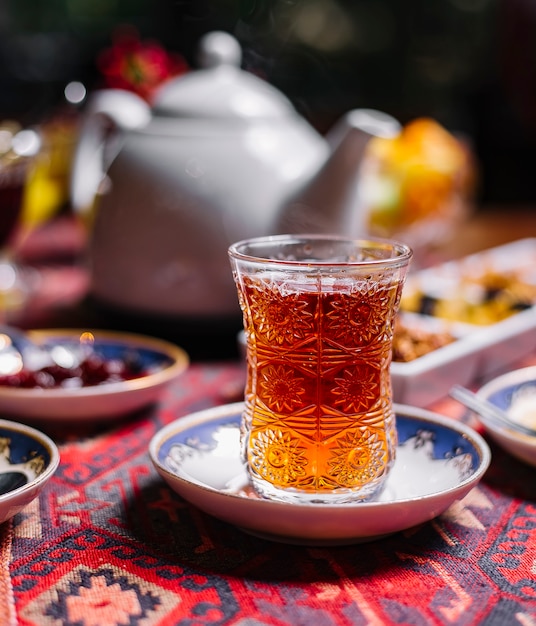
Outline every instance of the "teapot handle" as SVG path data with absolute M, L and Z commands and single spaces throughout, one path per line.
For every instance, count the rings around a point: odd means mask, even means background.
M 115 144 L 115 153 L 111 155 L 107 144 L 114 130 L 127 130 L 144 127 L 151 118 L 151 109 L 147 102 L 132 92 L 118 89 L 109 89 L 95 92 L 88 103 L 85 118 L 82 123 L 78 142 L 74 153 L 70 181 L 70 197 L 73 210 L 79 213 L 86 213 L 91 210 L 96 195 L 105 176 L 107 167 L 119 151 L 119 144 Z

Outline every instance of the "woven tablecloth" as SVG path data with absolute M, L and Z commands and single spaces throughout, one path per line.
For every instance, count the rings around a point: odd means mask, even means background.
M 158 626 L 216 624 L 239 626 L 305 626 L 399 624 L 425 625 L 504 624 L 535 625 L 536 619 L 536 470 L 517 461 L 491 443 L 493 460 L 484 480 L 466 496 L 433 521 L 377 541 L 341 547 L 302 547 L 269 542 L 249 535 L 194 508 L 172 491 L 158 476 L 148 457 L 148 441 L 161 427 L 183 415 L 229 401 L 243 382 L 243 367 L 233 362 L 195 363 L 165 393 L 159 405 L 122 420 L 84 428 L 39 426 L 59 443 L 61 467 L 37 500 L 0 528 L 0 624 L 8 626 Z M 461 420 L 467 412 L 447 399 L 429 408 Z

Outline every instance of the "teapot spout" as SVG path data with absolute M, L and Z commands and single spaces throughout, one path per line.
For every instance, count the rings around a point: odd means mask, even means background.
M 368 214 L 359 194 L 359 174 L 367 145 L 373 137 L 391 138 L 399 134 L 402 125 L 394 118 L 382 112 L 370 109 L 354 109 L 343 116 L 325 138 L 331 150 L 330 155 L 312 179 L 292 199 L 281 213 L 278 228 L 279 232 L 296 233 L 300 232 L 342 234 L 354 237 L 366 236 Z

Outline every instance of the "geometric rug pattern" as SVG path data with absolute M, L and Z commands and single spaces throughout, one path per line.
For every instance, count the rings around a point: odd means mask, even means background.
M 190 506 L 162 482 L 150 463 L 147 447 L 150 439 L 162 426 L 188 413 L 234 400 L 242 382 L 243 370 L 234 363 L 192 364 L 186 373 L 166 391 L 159 405 L 119 421 L 82 427 L 37 425 L 59 443 L 61 466 L 38 500 L 0 527 L 0 625 L 11 626 L 197 626 L 205 624 L 243 626 L 304 626 L 439 625 L 534 626 L 536 622 L 536 470 L 514 459 L 491 443 L 493 461 L 481 484 L 435 520 L 378 541 L 335 548 L 284 545 L 253 537 Z M 466 412 L 449 400 L 431 408 L 461 419 Z

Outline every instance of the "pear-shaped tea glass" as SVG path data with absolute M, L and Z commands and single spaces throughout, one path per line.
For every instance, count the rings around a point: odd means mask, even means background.
M 394 321 L 412 252 L 406 244 L 383 240 L 357 240 L 341 237 L 317 235 L 282 235 L 237 242 L 228 249 L 243 316 L 247 357 L 247 377 L 242 425 L 242 452 L 253 486 L 264 497 L 299 503 L 342 503 L 369 500 L 380 492 L 394 461 L 397 439 L 392 401 L 390 371 Z

